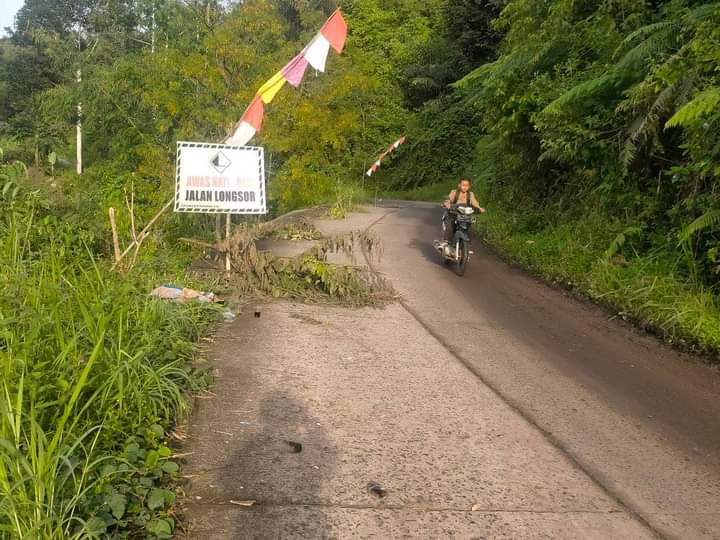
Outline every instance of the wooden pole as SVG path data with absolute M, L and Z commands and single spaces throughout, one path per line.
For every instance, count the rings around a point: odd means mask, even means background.
M 112 206 L 108 210 L 112 233 L 115 263 L 119 263 L 122 257 L 121 254 L 119 239 L 117 228 L 115 210 Z
M 82 143 L 83 131 L 82 108 L 82 102 L 78 100 L 77 107 L 76 132 L 76 173 L 80 176 L 83 172 L 83 158 Z M 76 81 L 79 86 L 82 82 L 82 73 L 81 69 L 77 69 L 76 74 Z
M 133 242 L 137 243 L 137 235 L 135 223 L 134 208 L 134 182 L 131 186 L 131 195 L 129 201 L 127 196 L 127 192 L 125 192 L 125 197 L 126 205 L 130 215 L 131 235 Z
M 214 217 L 215 217 L 215 236 L 216 244 L 220 244 L 222 240 L 222 214 L 216 213 Z
M 366 163 L 367 161 L 366 158 L 363 162 L 362 180 L 361 185 L 363 196 L 365 196 L 365 191 L 366 173 L 367 167 Z
M 228 213 L 226 216 L 225 234 L 226 240 L 226 245 L 225 268 L 228 273 L 231 269 L 231 262 L 229 246 L 229 242 L 231 231 L 231 214 Z

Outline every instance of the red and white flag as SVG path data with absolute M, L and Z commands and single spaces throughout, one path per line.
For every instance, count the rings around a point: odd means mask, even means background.
M 286 82 L 297 88 L 301 84 L 308 65 L 321 72 L 325 71 L 328 54 L 331 46 L 338 54 L 343 52 L 347 36 L 347 26 L 339 8 L 328 19 L 314 38 L 303 50 L 284 67 L 260 87 L 255 97 L 235 127 L 232 134 L 226 139 L 225 144 L 244 146 L 261 130 L 264 112 L 264 104 L 269 104 L 274 98 Z
M 382 161 L 391 153 L 398 149 L 400 146 L 406 142 L 406 138 L 407 137 L 403 136 L 396 141 L 382 154 L 378 158 L 369 169 L 364 173 L 368 176 L 372 176 L 378 169 L 381 165 Z

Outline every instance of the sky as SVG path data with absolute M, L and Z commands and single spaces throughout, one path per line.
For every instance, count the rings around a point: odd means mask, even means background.
M 5 35 L 4 28 L 13 25 L 14 16 L 23 4 L 25 0 L 0 0 L 0 35 Z

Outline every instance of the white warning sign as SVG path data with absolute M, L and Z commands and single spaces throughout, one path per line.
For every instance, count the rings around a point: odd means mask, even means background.
M 175 212 L 186 212 L 249 214 L 263 214 L 267 213 L 264 170 L 264 149 L 260 147 L 234 146 L 208 143 L 179 141 L 177 144 Z

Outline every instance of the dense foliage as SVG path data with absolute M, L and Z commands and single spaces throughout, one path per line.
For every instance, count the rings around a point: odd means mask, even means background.
M 177 140 L 223 140 L 260 85 L 303 48 L 335 6 L 334 2 L 315 0 L 254 0 L 226 8 L 213 0 L 152 0 L 137 2 L 85 0 L 67 3 L 67 10 L 54 10 L 56 1 L 28 0 L 18 15 L 15 33 L 0 42 L 0 120 L 3 124 L 0 143 L 11 155 L 45 168 L 50 151 L 57 153 L 59 163 L 71 168 L 75 159 L 74 134 L 78 103 L 83 110 L 85 184 L 103 195 L 97 203 L 117 203 L 120 191 L 134 177 L 136 187 L 168 199 L 172 194 L 173 146 Z M 441 23 L 441 1 L 393 1 L 369 0 L 346 2 L 343 8 L 352 30 L 343 56 L 332 56 L 326 74 L 309 73 L 300 91 L 286 88 L 268 108 L 264 130 L 255 141 L 267 147 L 269 177 L 274 205 L 287 208 L 335 198 L 350 182 L 359 180 L 367 160 L 401 133 L 409 117 L 400 86 L 406 79 L 401 70 Z

